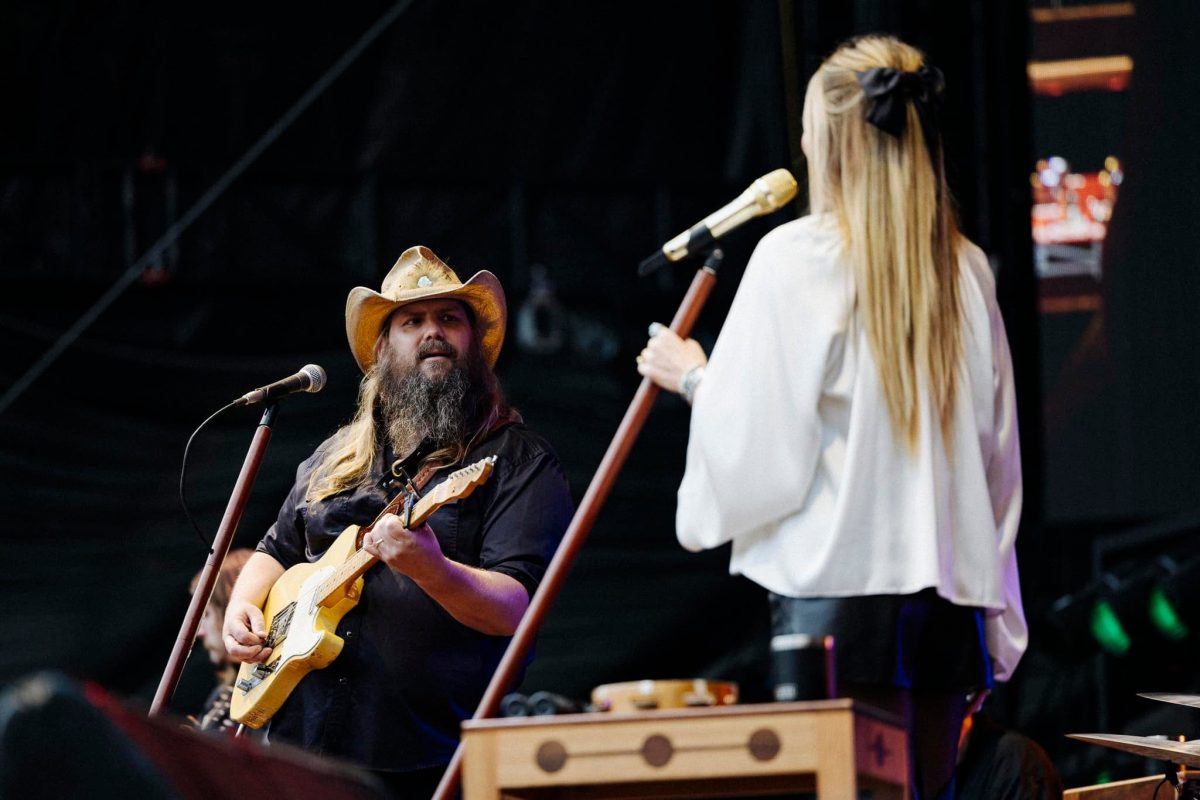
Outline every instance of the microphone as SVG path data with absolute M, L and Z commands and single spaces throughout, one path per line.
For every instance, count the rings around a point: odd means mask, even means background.
M 659 252 L 641 262 L 638 269 L 639 276 L 646 275 L 670 262 L 679 261 L 704 249 L 718 239 L 751 219 L 780 209 L 796 195 L 797 184 L 790 171 L 780 168 L 758 179 L 736 199 L 704 219 L 689 230 L 668 241 Z
M 324 386 L 326 382 L 326 374 L 322 367 L 314 364 L 308 364 L 295 374 L 291 376 L 247 393 L 232 404 L 238 406 L 268 402 L 289 394 L 297 392 L 319 392 Z

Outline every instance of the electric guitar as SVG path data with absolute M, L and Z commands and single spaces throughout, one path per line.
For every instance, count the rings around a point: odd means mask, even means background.
M 294 565 L 283 573 L 270 590 L 263 609 L 269 627 L 265 644 L 274 650 L 266 663 L 242 663 L 236 679 L 230 707 L 230 718 L 257 730 L 273 716 L 305 674 L 329 665 L 340 653 L 345 641 L 334 633 L 341 619 L 358 603 L 363 585 L 363 574 L 379 560 L 359 546 L 364 536 L 387 513 L 403 514 L 405 528 L 418 527 L 442 505 L 466 497 L 489 478 L 497 456 L 490 456 L 451 474 L 448 478 L 414 503 L 411 493 L 400 493 L 369 526 L 348 526 L 317 562 Z

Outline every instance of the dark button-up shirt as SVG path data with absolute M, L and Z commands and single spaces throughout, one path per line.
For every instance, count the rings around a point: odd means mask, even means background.
M 360 603 L 343 618 L 337 630 L 346 645 L 330 666 L 308 673 L 274 717 L 267 736 L 382 770 L 416 770 L 448 763 L 457 744 L 460 721 L 471 716 L 507 645 L 508 638 L 485 635 L 458 622 L 408 578 L 378 563 L 365 574 Z M 490 455 L 498 456 L 491 478 L 466 498 L 441 507 L 427 520 L 447 557 L 464 564 L 509 575 L 533 594 L 570 520 L 573 508 L 567 484 L 557 457 L 544 439 L 519 424 L 505 427 L 466 456 L 464 466 Z M 379 453 L 368 482 L 310 505 L 305 499 L 310 474 L 337 434 L 298 468 L 296 482 L 277 519 L 257 547 L 286 566 L 317 560 L 347 526 L 370 524 L 391 499 L 379 482 L 390 473 L 389 453 Z M 452 470 L 439 471 L 422 490 L 423 495 L 438 485 Z

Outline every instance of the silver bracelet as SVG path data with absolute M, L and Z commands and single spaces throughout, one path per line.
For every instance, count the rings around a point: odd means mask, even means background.
M 680 381 L 679 392 L 688 404 L 692 404 L 695 392 L 703 378 L 705 370 L 704 365 L 698 365 L 685 372 Z

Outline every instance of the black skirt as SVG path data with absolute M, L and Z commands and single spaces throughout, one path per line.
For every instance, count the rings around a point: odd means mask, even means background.
M 773 637 L 801 634 L 817 639 L 832 635 L 837 684 L 857 684 L 884 686 L 921 691 L 959 691 L 966 693 L 992 687 L 993 677 L 984 634 L 982 611 L 978 608 L 953 605 L 930 588 L 912 595 L 879 595 L 837 598 L 794 598 L 770 593 Z

